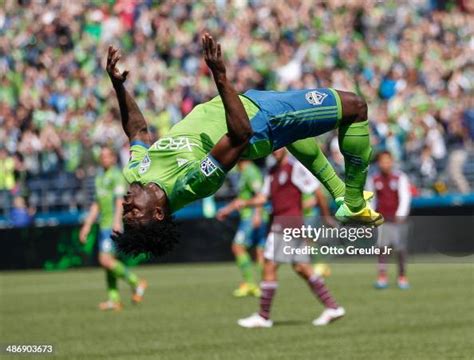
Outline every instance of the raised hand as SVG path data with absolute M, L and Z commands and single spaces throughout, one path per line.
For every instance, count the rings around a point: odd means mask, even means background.
M 112 46 L 109 46 L 108 51 L 106 70 L 111 80 L 114 85 L 118 85 L 123 84 L 126 80 L 129 71 L 125 71 L 121 72 L 119 70 L 116 66 L 117 62 L 121 59 L 121 55 L 118 49 Z
M 215 42 L 211 35 L 205 33 L 202 38 L 203 55 L 207 65 L 215 76 L 220 74 L 225 75 L 226 70 L 224 62 L 222 57 L 221 46 L 220 44 Z

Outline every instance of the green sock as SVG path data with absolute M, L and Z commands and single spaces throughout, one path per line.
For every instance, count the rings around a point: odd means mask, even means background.
M 307 138 L 295 142 L 287 146 L 287 149 L 322 183 L 330 193 L 334 199 L 338 197 L 344 196 L 345 188 L 344 182 L 340 179 L 322 151 L 314 138 Z
M 106 278 L 107 286 L 108 300 L 115 302 L 119 302 L 120 300 L 120 296 L 117 287 L 117 278 L 113 273 L 112 271 L 108 270 L 106 270 Z
M 372 151 L 370 144 L 368 120 L 361 122 L 353 123 L 349 125 L 341 125 L 339 128 L 339 142 L 340 148 L 345 160 L 345 180 L 346 188 L 344 197 L 345 203 L 351 211 L 355 212 L 361 210 L 365 205 L 365 201 L 363 197 L 363 191 L 366 180 L 370 158 Z
M 126 266 L 121 262 L 117 260 L 116 261 L 114 266 L 111 270 L 116 277 L 125 279 L 130 285 L 130 286 L 135 287 L 138 285 L 138 278 L 134 273 L 130 272 Z
M 248 283 L 253 284 L 255 283 L 251 259 L 248 253 L 243 253 L 245 254 L 237 255 L 236 257 L 236 261 L 238 266 L 241 271 L 244 281 Z

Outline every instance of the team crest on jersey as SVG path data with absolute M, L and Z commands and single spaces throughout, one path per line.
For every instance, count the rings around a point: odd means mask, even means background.
M 311 91 L 310 91 L 305 94 L 305 97 L 308 102 L 313 105 L 321 105 L 324 101 L 324 100 L 328 95 L 324 93 L 319 92 L 315 90 Z
M 203 175 L 209 176 L 217 170 L 217 167 L 208 156 L 201 162 L 200 167 L 201 171 L 205 174 Z
M 279 174 L 278 181 L 280 185 L 282 185 L 286 183 L 288 179 L 288 173 L 286 172 L 282 172 Z
M 138 173 L 141 175 L 147 172 L 148 171 L 151 164 L 151 160 L 148 154 L 147 154 L 141 162 L 139 166 Z

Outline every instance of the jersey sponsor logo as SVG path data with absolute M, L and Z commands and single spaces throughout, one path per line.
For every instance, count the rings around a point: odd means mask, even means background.
M 188 151 L 192 151 L 192 147 L 195 146 L 199 146 L 199 145 L 190 141 L 187 137 L 182 136 L 174 138 L 170 137 L 164 137 L 158 140 L 154 145 L 154 147 L 158 150 L 182 150 L 187 149 Z
M 205 176 L 209 176 L 217 170 L 218 168 L 212 161 L 209 157 L 207 157 L 201 162 L 200 167 L 200 168 L 202 172 Z
M 147 154 L 141 162 L 139 166 L 138 173 L 141 175 L 145 173 L 149 170 L 151 164 L 151 160 L 148 154 Z
M 189 160 L 188 159 L 178 158 L 176 159 L 177 163 L 178 167 L 179 167 L 187 163 L 188 163 Z
M 311 91 L 310 91 L 305 94 L 305 97 L 308 102 L 309 103 L 313 105 L 321 105 L 324 101 L 325 99 L 328 95 L 324 93 L 319 92 L 315 90 Z

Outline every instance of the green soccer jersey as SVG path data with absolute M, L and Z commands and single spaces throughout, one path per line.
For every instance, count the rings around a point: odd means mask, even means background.
M 219 96 L 206 103 L 198 105 L 182 120 L 178 123 L 164 136 L 148 148 L 145 144 L 135 141 L 131 143 L 131 158 L 124 170 L 124 176 L 129 183 L 138 182 L 142 184 L 155 183 L 161 187 L 166 194 L 172 211 L 173 212 L 194 201 L 214 194 L 222 184 L 225 178 L 226 172 L 220 165 L 209 153 L 214 146 L 227 132 L 224 106 Z M 253 158 L 266 155 L 271 152 L 271 147 L 262 142 L 259 146 L 249 146 L 248 155 Z M 259 111 L 258 107 L 246 97 L 239 96 L 250 119 Z
M 95 180 L 96 196 L 96 200 L 99 206 L 100 212 L 100 219 L 99 224 L 102 229 L 110 229 L 113 225 L 116 199 L 124 196 L 125 190 L 125 183 L 120 170 L 116 167 L 112 167 L 98 174 Z
M 221 97 L 215 97 L 211 101 L 198 105 L 182 120 L 171 128 L 169 132 L 150 147 L 140 142 L 131 142 L 131 159 L 124 171 L 126 179 L 129 183 L 138 182 L 142 184 L 157 183 L 166 194 L 172 212 L 195 200 L 209 196 L 217 191 L 224 181 L 226 170 L 209 154 L 211 150 L 227 132 L 226 113 Z M 249 118 L 252 129 L 252 135 L 246 148 L 240 158 L 249 159 L 261 158 L 268 155 L 273 151 L 301 139 L 317 136 L 336 128 L 342 116 L 342 105 L 338 94 L 334 89 L 318 88 L 286 91 L 284 92 L 249 90 L 239 97 Z
M 245 200 L 251 199 L 253 197 L 261 190 L 263 183 L 263 178 L 260 170 L 253 162 L 249 162 L 240 172 L 240 177 L 238 186 L 239 190 L 238 198 Z M 240 216 L 242 220 L 245 220 L 251 218 L 253 214 L 253 208 L 245 208 L 240 211 Z

